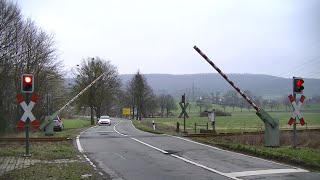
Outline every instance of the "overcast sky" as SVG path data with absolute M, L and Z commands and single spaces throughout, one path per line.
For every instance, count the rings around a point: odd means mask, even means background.
M 285 77 L 295 76 L 320 78 L 320 0 L 314 0 L 223 0 L 219 1 L 211 0 L 180 0 L 147 0 L 141 1 L 129 0 L 125 1 L 121 0 L 16 0 L 20 6 L 25 17 L 29 17 L 35 21 L 37 25 L 49 33 L 53 33 L 60 56 L 64 63 L 67 70 L 81 63 L 83 58 L 98 56 L 105 59 L 109 59 L 117 67 L 120 74 L 131 74 L 140 70 L 143 74 L 155 73 L 178 74 L 209 73 L 216 72 L 192 47 L 196 44 L 224 73 L 240 73 L 263 74 Z

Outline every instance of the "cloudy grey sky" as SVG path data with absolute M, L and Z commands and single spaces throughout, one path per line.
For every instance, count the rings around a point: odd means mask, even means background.
M 127 74 L 134 73 L 139 70 L 144 74 L 151 73 L 182 74 L 217 72 L 199 56 L 193 48 L 195 44 L 215 62 L 219 68 L 226 73 L 241 73 L 264 74 L 285 77 L 299 76 L 306 77 L 320 78 L 320 0 L 196 0 L 66 0 L 16 0 L 20 6 L 25 17 L 30 17 L 42 28 L 48 32 L 54 34 L 57 47 L 67 70 L 80 63 L 83 58 L 98 56 L 110 60 L 118 69 L 120 74 Z

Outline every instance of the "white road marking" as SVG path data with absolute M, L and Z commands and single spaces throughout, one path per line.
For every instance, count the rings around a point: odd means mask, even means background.
M 133 124 L 133 121 L 131 119 L 131 124 L 133 128 L 139 131 L 140 131 L 140 130 L 136 128 Z
M 113 127 L 114 131 L 121 135 L 126 137 L 127 135 L 121 133 L 116 130 L 116 126 L 122 122 L 121 120 L 120 122 L 119 122 Z
M 272 174 L 283 173 L 304 172 L 309 172 L 309 171 L 302 169 L 298 168 L 294 169 L 271 169 L 267 170 L 247 171 L 240 172 L 224 173 L 206 166 L 193 161 L 180 156 L 174 154 L 170 154 L 171 156 L 191 164 L 197 166 L 215 173 L 235 180 L 243 180 L 239 178 L 236 177 L 249 176 L 257 175 Z M 259 158 L 246 155 L 225 150 L 219 148 L 204 144 L 200 143 L 187 139 L 175 136 L 165 134 L 163 135 L 168 136 L 176 138 L 190 142 L 200 145 L 208 147 L 216 150 L 223 151 L 236 154 L 239 155 L 257 159 L 277 164 L 284 166 L 289 166 L 287 165 L 286 165 L 274 162 Z M 156 147 L 151 145 L 132 137 L 129 138 L 140 143 L 157 150 L 165 154 L 168 154 L 168 152 Z M 116 125 L 118 125 L 121 121 L 119 123 L 114 126 L 114 130 L 119 134 L 123 136 L 128 136 L 126 135 L 122 134 L 115 129 Z M 134 126 L 131 121 L 132 126 L 134 127 Z
M 233 176 L 231 176 L 227 174 L 216 170 L 203 165 L 192 161 L 177 155 L 173 154 L 171 154 L 171 156 L 177 158 L 186 162 L 194 165 L 205 169 L 220 175 L 236 180 L 242 180 Z
M 91 165 L 94 167 L 94 170 L 97 170 L 96 166 L 95 166 L 91 160 L 84 154 L 83 155 L 85 158 L 90 164 Z
M 81 153 L 85 152 L 84 151 L 80 143 L 79 137 L 81 136 L 79 134 L 76 138 L 76 142 L 78 149 L 79 152 Z
M 304 170 L 306 169 L 302 169 L 297 167 L 276 162 L 260 158 L 248 155 L 235 152 L 221 149 L 216 147 L 201 143 L 197 142 L 195 142 L 195 141 L 180 137 L 166 134 L 164 134 L 164 135 L 176 138 L 190 142 L 204 146 L 217 150 L 230 153 L 233 153 L 237 155 L 248 157 L 262 161 L 271 163 L 283 166 L 291 167 L 296 169 L 303 170 L 307 171 L 308 172 L 310 171 Z
M 76 143 L 79 151 L 90 164 L 92 167 L 93 165 L 94 170 L 97 170 L 96 166 L 95 166 L 91 160 L 84 154 L 84 151 L 80 143 L 80 138 L 81 134 L 91 129 L 96 127 L 97 126 L 92 126 L 94 127 L 91 127 L 83 131 L 78 135 L 77 135 L 76 139 Z
M 228 173 L 224 173 L 230 176 L 237 177 L 251 176 L 260 175 L 274 174 L 285 173 L 289 173 L 304 172 L 308 172 L 307 170 L 301 169 L 270 169 L 266 170 L 262 170 L 248 171 L 236 172 Z
M 174 154 L 169 154 L 173 157 L 177 158 L 186 162 L 197 166 L 205 169 L 220 175 L 236 180 L 241 180 L 241 179 L 227 175 L 224 173 L 208 167 L 204 165 L 197 163 L 187 159 L 180 156 L 178 156 Z M 131 139 L 145 145 L 161 152 L 165 154 L 168 154 L 168 152 L 156 147 L 139 140 L 135 138 L 131 137 L 129 138 Z M 114 126 L 114 130 L 119 134 L 123 136 L 124 136 L 124 135 L 117 131 Z M 120 122 L 117 124 L 118 125 Z M 125 135 L 125 137 L 126 136 L 128 135 Z
M 152 148 L 157 150 L 165 154 L 168 154 L 168 152 L 158 148 L 146 143 L 135 138 L 130 137 L 130 139 L 131 139 L 145 145 Z

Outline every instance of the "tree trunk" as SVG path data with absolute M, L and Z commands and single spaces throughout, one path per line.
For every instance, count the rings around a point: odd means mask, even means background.
M 162 108 L 161 106 L 161 116 L 163 119 L 164 110 L 163 106 Z
M 102 108 L 98 107 L 95 109 L 96 115 L 97 116 L 95 117 L 100 118 L 101 114 L 101 109 Z
M 135 115 L 135 107 L 133 105 L 132 109 L 133 113 L 132 114 L 132 118 L 134 121 Z
M 91 114 L 90 112 L 91 116 L 91 125 L 94 125 L 94 113 L 93 106 L 90 106 Z

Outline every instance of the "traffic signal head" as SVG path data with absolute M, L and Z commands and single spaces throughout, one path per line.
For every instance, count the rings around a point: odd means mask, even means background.
M 297 94 L 301 94 L 303 93 L 304 85 L 303 87 L 304 82 L 303 78 L 298 77 L 294 77 L 293 80 L 293 93 Z
M 34 78 L 33 74 L 23 74 L 21 78 L 21 92 L 26 93 L 33 93 L 34 91 Z
M 182 95 L 182 99 L 181 102 L 184 103 L 185 103 L 185 95 L 186 94 Z

